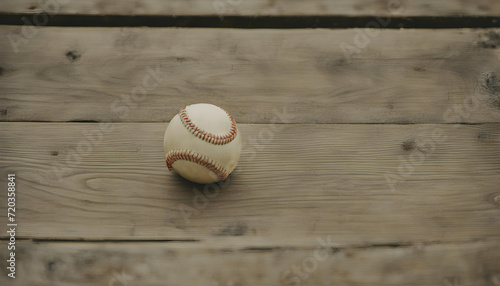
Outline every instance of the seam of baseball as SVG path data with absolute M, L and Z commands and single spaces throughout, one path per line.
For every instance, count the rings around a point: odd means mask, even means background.
M 231 125 L 230 129 L 228 133 L 224 135 L 217 135 L 208 132 L 196 126 L 189 116 L 187 112 L 187 107 L 191 105 L 187 105 L 181 109 L 180 114 L 180 118 L 183 125 L 193 134 L 197 137 L 209 143 L 216 145 L 224 145 L 229 143 L 235 139 L 237 132 L 237 128 L 236 123 L 232 116 L 228 112 L 222 108 L 218 106 L 217 107 L 224 111 L 227 115 L 231 121 Z
M 224 181 L 227 177 L 229 175 L 222 165 L 202 154 L 197 153 L 193 151 L 182 149 L 175 149 L 170 151 L 166 155 L 166 163 L 169 170 L 173 170 L 173 163 L 178 160 L 183 160 L 191 162 L 196 163 L 205 167 L 217 175 L 221 181 Z

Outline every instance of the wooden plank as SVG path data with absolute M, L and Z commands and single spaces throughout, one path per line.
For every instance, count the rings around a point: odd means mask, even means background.
M 177 239 L 203 240 L 216 239 L 259 241 L 268 245 L 296 245 L 329 235 L 338 244 L 393 243 L 421 241 L 468 241 L 485 238 L 498 239 L 500 235 L 500 222 L 498 215 L 500 200 L 498 185 L 500 178 L 500 124 L 490 124 L 453 126 L 449 124 L 433 125 L 346 124 L 336 125 L 240 125 L 245 145 L 239 165 L 224 185 L 209 188 L 191 183 L 167 171 L 163 158 L 162 139 L 166 124 L 150 123 L 116 123 L 101 132 L 97 123 L 1 123 L 0 128 L 0 185 L 6 185 L 6 173 L 15 173 L 17 177 L 19 237 L 29 238 L 88 239 Z M 0 213 L 6 213 L 6 192 L 0 192 Z M 385 175 L 399 178 L 391 190 Z M 6 238 L 5 225 L 0 225 L 1 236 Z M 205 190 L 210 198 L 200 197 Z M 441 131 L 445 137 L 437 136 Z
M 494 0 L 479 0 L 475 1 L 459 0 L 417 0 L 384 1 L 372 0 L 338 0 L 334 1 L 320 0 L 307 1 L 293 0 L 202 0 L 192 1 L 172 0 L 168 1 L 156 0 L 143 0 L 139 1 L 125 0 L 119 3 L 108 0 L 71 1 L 65 0 L 45 1 L 39 2 L 27 0 L 20 0 L 14 1 L 2 0 L 0 6 L 0 12 L 7 13 L 39 13 L 45 11 L 56 12 L 65 14 L 116 15 L 202 15 L 207 16 L 220 14 L 238 16 L 264 16 L 315 15 L 356 16 L 385 15 L 389 12 L 399 16 L 446 16 L 469 15 L 500 15 L 500 4 Z M 60 3 L 50 8 L 40 3 Z
M 472 286 L 498 285 L 500 277 L 500 250 L 498 241 L 491 242 L 426 245 L 418 244 L 395 248 L 385 247 L 333 249 L 329 252 L 316 245 L 308 249 L 240 249 L 195 243 L 20 243 L 17 256 L 18 268 L 16 280 L 0 275 L 1 285 L 73 285 L 78 286 L 89 285 L 143 285 L 147 286 L 168 285 L 321 285 L 368 285 L 383 286 L 387 285 Z M 319 260 L 314 260 L 316 247 L 320 249 Z M 0 245 L 3 254 L 6 245 L 3 241 Z M 300 272 L 293 273 L 293 264 Z
M 133 29 L 102 28 L 38 28 L 37 34 L 15 52 L 8 40 L 0 42 L 0 121 L 100 121 L 123 122 L 168 122 L 184 105 L 203 101 L 224 106 L 241 123 L 269 123 L 285 107 L 293 116 L 288 123 L 399 123 L 500 122 L 500 49 L 493 48 L 498 44 L 499 30 L 382 30 L 377 37 L 372 37 L 366 47 L 351 55 L 349 63 L 340 47 L 341 43 L 355 45 L 357 30 L 260 30 L 141 28 Z M 19 26 L 0 27 L 0 34 L 6 38 L 21 30 Z

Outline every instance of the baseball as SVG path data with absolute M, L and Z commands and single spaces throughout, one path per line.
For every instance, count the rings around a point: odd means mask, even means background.
M 168 126 L 165 132 L 164 139 L 164 147 L 166 163 L 169 169 L 174 170 L 183 177 L 196 183 L 206 184 L 225 180 L 235 167 L 239 159 L 241 151 L 241 137 L 235 121 L 229 113 L 216 105 L 202 103 L 184 106 L 178 114 L 173 117 Z

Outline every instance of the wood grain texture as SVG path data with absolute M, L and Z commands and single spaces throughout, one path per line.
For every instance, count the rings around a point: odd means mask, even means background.
M 371 30 L 376 36 L 370 37 L 364 48 L 352 54 L 350 63 L 345 57 L 341 47 L 342 43 L 354 46 L 360 39 L 359 30 L 243 30 L 221 29 L 127 28 L 64 28 L 46 27 L 37 29 L 33 37 L 18 46 L 17 54 L 8 40 L 0 42 L 0 121 L 89 121 L 122 122 L 167 122 L 185 105 L 198 102 L 208 102 L 223 106 L 241 123 L 270 123 L 276 112 L 286 108 L 293 116 L 288 123 L 399 123 L 500 122 L 500 48 L 500 30 Z M 6 39 L 13 35 L 22 35 L 22 28 L 18 26 L 2 26 L 0 36 Z
M 310 266 L 315 254 L 316 246 L 300 249 L 243 249 L 194 243 L 19 243 L 17 279 L 13 280 L 5 276 L 6 267 L 1 267 L 0 284 L 17 286 L 22 285 L 38 286 L 137 285 L 151 286 L 168 285 L 219 285 L 223 286 L 236 285 L 342 285 L 371 286 L 401 285 L 416 286 L 491 286 L 500 285 L 500 250 L 498 241 L 491 242 L 425 245 L 417 244 L 403 247 L 343 248 L 333 248 L 328 251 L 321 250 L 320 255 L 326 260 L 317 262 L 316 267 Z M 306 279 L 294 280 L 299 275 L 290 273 L 294 264 Z M 5 243 L 0 243 L 2 253 L 5 248 Z M 311 270 L 308 274 L 305 269 Z
M 399 1 L 377 0 L 337 0 L 333 1 L 323 0 L 302 1 L 298 0 L 198 0 L 194 1 L 172 0 L 167 1 L 157 0 L 143 0 L 139 1 L 127 0 L 118 2 L 105 0 L 70 1 L 66 0 L 46 1 L 50 3 L 61 3 L 55 8 L 46 8 L 43 4 L 28 0 L 20 0 L 14 1 L 0 0 L 0 12 L 9 13 L 39 13 L 43 11 L 57 11 L 64 14 L 119 15 L 215 15 L 222 13 L 226 15 L 255 16 L 282 15 L 334 15 L 345 16 L 386 15 L 387 10 L 399 16 L 446 16 L 469 15 L 500 15 L 500 2 L 493 0 L 442 0 L 438 1 L 428 0 L 403 0 Z
M 500 193 L 498 187 L 500 179 L 500 124 L 464 125 L 379 125 L 375 124 L 359 125 L 344 124 L 338 125 L 240 125 L 245 145 L 239 165 L 224 185 L 208 188 L 188 182 L 167 170 L 164 160 L 162 140 L 166 124 L 115 123 L 99 134 L 98 123 L 1 123 L 0 128 L 0 183 L 6 186 L 6 173 L 15 173 L 17 177 L 19 237 L 30 238 L 87 239 L 156 239 L 223 240 L 227 243 L 257 243 L 267 246 L 287 245 L 298 246 L 329 234 L 337 244 L 362 244 L 446 241 L 471 241 L 479 239 L 498 239 L 500 235 Z M 385 178 L 387 174 L 401 177 L 392 190 Z M 0 211 L 5 213 L 6 192 L 1 192 Z M 6 238 L 5 225 L 0 225 L 1 236 Z M 200 194 L 205 192 L 209 198 L 203 199 Z

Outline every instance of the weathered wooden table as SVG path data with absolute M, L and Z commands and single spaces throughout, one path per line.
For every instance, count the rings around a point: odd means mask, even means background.
M 500 2 L 493 0 L 350 1 L 220 0 L 62 1 L 1 1 L 0 6 L 0 209 L 0 285 L 356 285 L 420 285 L 459 286 L 500 285 L 500 28 Z M 225 183 L 204 186 L 193 184 L 166 170 L 162 142 L 167 123 L 186 103 L 208 102 L 222 106 L 234 116 L 243 136 L 244 148 L 237 168 Z M 15 253 L 15 280 L 9 277 L 11 262 L 11 252 Z

